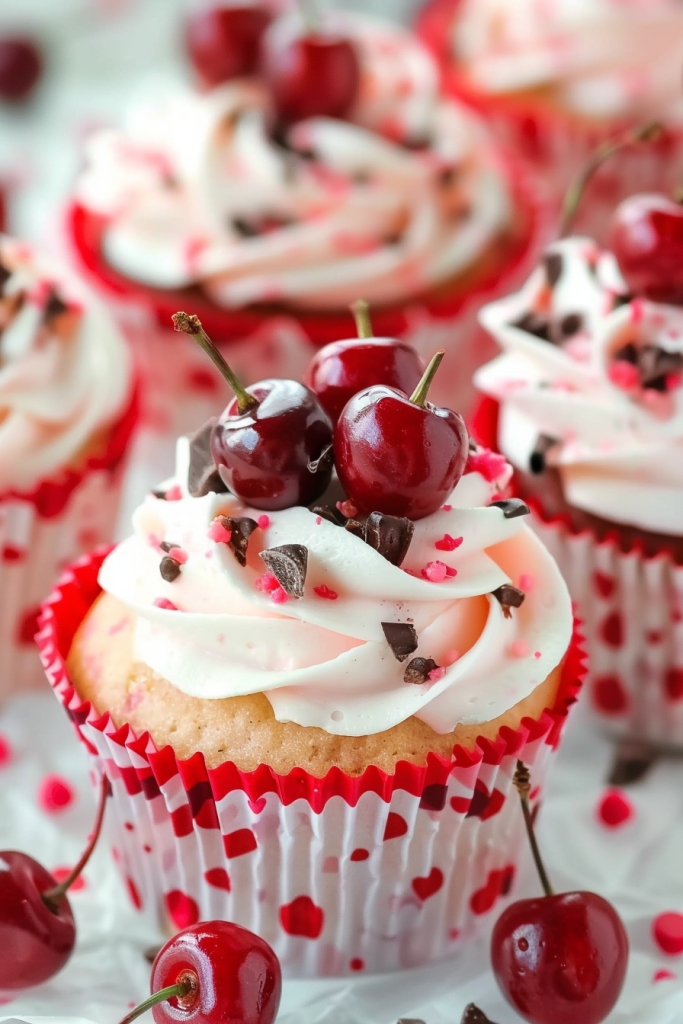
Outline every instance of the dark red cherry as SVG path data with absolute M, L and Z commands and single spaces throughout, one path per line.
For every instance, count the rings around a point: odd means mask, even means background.
M 43 68 L 43 58 L 35 43 L 29 37 L 8 37 L 0 37 L 0 99 L 9 102 L 22 102 L 30 96 L 38 82 Z
M 367 307 L 357 303 L 354 308 L 360 328 L 358 338 L 331 343 L 320 349 L 313 359 L 304 378 L 305 382 L 316 394 L 321 404 L 335 424 L 346 404 L 357 392 L 373 385 L 383 384 L 410 394 L 418 384 L 423 372 L 421 360 L 414 349 L 407 343 L 391 338 L 373 337 L 368 316 L 366 325 Z
M 425 401 L 428 388 L 444 353 L 440 351 L 433 359 L 411 397 L 396 389 L 381 385 L 367 388 L 354 396 L 346 405 L 335 428 L 334 453 L 338 477 L 349 499 L 362 512 L 378 511 L 385 514 L 420 519 L 436 511 L 445 501 L 463 474 L 468 456 L 468 434 L 462 417 L 451 410 L 434 406 Z
M 277 113 L 281 121 L 292 122 L 316 116 L 343 118 L 350 112 L 357 94 L 360 80 L 360 64 L 355 48 L 349 40 L 335 33 L 322 30 L 293 34 L 289 25 L 276 24 L 264 38 L 262 73 L 270 88 Z
M 152 969 L 151 982 L 152 996 L 124 1018 L 121 1024 L 128 1024 L 151 1007 L 155 1024 L 176 1024 L 180 1021 L 196 1024 L 273 1024 L 277 1016 L 281 995 L 281 969 L 277 956 L 265 941 L 238 925 L 224 921 L 208 921 L 187 928 L 168 941 L 157 954 Z
M 272 379 L 259 382 L 245 389 L 237 380 L 225 361 L 203 330 L 197 317 L 178 312 L 173 318 L 176 328 L 192 335 L 213 360 L 236 394 L 213 428 L 211 439 L 211 452 L 221 477 L 229 489 L 250 506 L 268 511 L 309 504 L 322 494 L 330 482 L 332 467 L 331 449 L 333 437 L 332 423 L 313 392 L 303 384 L 290 380 Z
M 257 3 L 237 2 L 233 4 L 222 4 L 195 12 L 188 21 L 186 32 L 186 45 L 191 62 L 204 85 L 212 87 L 236 78 L 255 74 L 260 60 L 262 38 L 271 18 L 269 11 Z
M 630 291 L 656 301 L 671 303 L 683 303 L 683 206 L 661 194 L 642 194 L 632 196 L 621 203 L 615 211 L 610 229 L 609 246 L 616 258 L 620 269 Z

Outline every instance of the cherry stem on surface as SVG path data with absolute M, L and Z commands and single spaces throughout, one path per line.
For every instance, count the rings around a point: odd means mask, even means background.
M 57 912 L 59 904 L 69 889 L 79 877 L 90 859 L 100 836 L 105 813 L 106 801 L 111 792 L 111 784 L 107 776 L 103 774 L 97 813 L 94 828 L 87 846 L 79 861 L 64 880 L 50 889 L 44 891 L 41 895 L 44 902 L 52 912 Z
M 188 995 L 192 988 L 192 983 L 188 980 L 164 988 L 151 995 L 121 1020 L 120 1024 L 129 1024 L 150 1009 L 162 1002 L 175 997 L 182 998 Z
M 240 382 L 218 349 L 205 332 L 198 317 L 181 311 L 172 315 L 174 329 L 192 336 L 203 350 L 211 359 L 234 393 L 237 399 L 239 413 L 244 414 L 258 407 L 259 403 L 253 396 L 249 394 Z
M 565 237 L 569 234 L 585 189 L 593 176 L 602 165 L 616 153 L 632 144 L 651 141 L 657 138 L 663 130 L 661 123 L 657 122 L 650 122 L 637 128 L 627 130 L 615 138 L 607 141 L 599 146 L 569 188 L 564 198 L 560 231 L 560 237 Z
M 428 392 L 437 371 L 445 354 L 444 350 L 439 350 L 432 358 L 425 371 L 421 379 L 410 398 L 410 402 L 420 407 L 424 407 Z
M 526 829 L 535 863 L 545 895 L 549 897 L 554 895 L 554 891 L 551 885 L 542 860 L 535 834 L 529 802 L 530 782 L 530 772 L 528 768 L 521 760 L 517 760 L 516 770 L 513 778 L 513 782 L 519 794 Z
M 350 306 L 354 317 L 358 338 L 363 339 L 372 337 L 373 333 L 369 310 L 369 305 L 366 300 L 358 299 Z

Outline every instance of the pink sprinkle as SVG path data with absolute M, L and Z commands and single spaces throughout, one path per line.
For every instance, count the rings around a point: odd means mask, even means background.
M 461 657 L 460 652 L 456 649 L 450 649 L 446 654 L 444 660 L 445 665 L 449 666 L 455 663 Z
M 345 516 L 348 518 L 353 518 L 358 514 L 358 510 L 354 504 L 351 501 L 347 500 L 345 501 L 338 501 L 336 504 L 337 509 Z
M 522 573 L 519 577 L 519 586 L 526 594 L 530 593 L 534 590 L 536 582 L 535 577 L 529 573 Z
M 541 653 L 540 651 L 536 651 L 535 653 L 534 651 L 534 658 L 539 659 L 541 658 Z
M 178 607 L 165 597 L 161 597 L 154 600 L 153 606 L 166 610 L 178 611 Z
M 179 564 L 185 564 L 188 560 L 188 555 L 185 551 L 180 548 L 176 547 L 171 547 L 168 552 L 169 557 L 171 558 Z
M 504 456 L 488 450 L 470 452 L 468 458 L 466 468 L 466 472 L 471 472 L 478 473 L 488 482 L 493 482 L 504 473 L 508 464 Z
M 450 504 L 445 504 L 442 506 L 442 510 L 448 512 L 452 510 L 452 505 Z
M 463 537 L 454 538 L 446 532 L 441 539 L 435 542 L 435 548 L 439 550 L 448 551 L 452 551 L 459 547 L 463 542 Z
M 273 590 L 270 595 L 273 603 L 278 604 L 284 604 L 289 600 L 288 596 L 282 587 L 278 585 L 277 589 Z
M 275 576 L 269 572 L 265 572 L 260 578 L 255 581 L 255 586 L 258 591 L 268 593 L 272 593 L 279 588 L 281 587 Z
M 671 373 L 666 376 L 666 387 L 668 391 L 674 390 L 680 387 L 683 383 L 683 376 L 680 374 Z
M 75 795 L 74 790 L 70 782 L 61 776 L 54 774 L 49 774 L 42 779 L 38 791 L 38 801 L 43 810 L 50 814 L 61 813 L 73 803 Z
M 457 576 L 457 571 L 454 567 L 446 566 L 446 576 L 452 578 Z
M 644 307 L 641 299 L 633 299 L 630 305 L 631 311 L 631 319 L 634 324 L 638 324 L 642 321 L 644 313 Z
M 672 956 L 677 956 L 683 953 L 683 915 L 676 911 L 662 912 L 655 918 L 652 924 L 652 933 L 655 941 L 662 952 Z
M 652 981 L 655 983 L 664 980 L 677 980 L 677 975 L 673 972 L 666 969 L 659 969 L 654 973 Z
M 512 658 L 525 658 L 529 653 L 530 649 L 528 643 L 523 640 L 516 640 L 511 643 L 509 647 L 509 653 Z
M 321 525 L 322 521 L 322 517 L 318 516 L 316 518 L 316 525 Z
M 608 372 L 608 376 L 610 381 L 617 387 L 626 391 L 630 391 L 637 387 L 639 383 L 639 373 L 637 367 L 633 364 L 625 360 L 617 360 L 610 365 Z
M 179 485 L 173 485 L 166 493 L 166 501 L 178 501 L 182 499 L 182 494 L 181 489 Z
M 447 567 L 442 561 L 431 561 L 422 570 L 422 576 L 432 582 L 438 583 L 444 580 L 447 575 Z
M 446 672 L 445 667 L 437 667 L 429 672 L 429 677 L 430 681 L 435 682 L 441 679 L 445 676 Z
M 0 733 L 0 767 L 6 766 L 11 761 L 13 752 L 12 751 L 12 747 L 8 739 L 4 735 Z
M 660 420 L 667 420 L 672 416 L 675 410 L 674 401 L 671 395 L 666 393 L 662 393 L 652 388 L 646 388 L 642 394 L 642 399 L 643 405 L 647 408 L 651 415 Z
M 270 520 L 269 516 L 264 514 L 259 517 L 257 521 L 258 527 L 264 530 L 270 526 Z
M 313 588 L 315 594 L 321 598 L 329 600 L 337 600 L 339 596 L 337 592 L 323 584 Z
M 150 546 L 156 549 L 160 547 L 161 542 L 161 538 L 153 533 L 149 533 L 147 539 L 147 541 Z
M 231 538 L 231 531 L 226 529 L 218 519 L 215 519 L 211 524 L 208 531 L 208 538 L 218 543 L 229 543 Z

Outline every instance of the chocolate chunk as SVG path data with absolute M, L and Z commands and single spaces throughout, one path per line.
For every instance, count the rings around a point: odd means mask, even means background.
M 227 489 L 220 476 L 213 459 L 211 452 L 211 438 L 213 429 L 219 420 L 215 416 L 190 436 L 190 457 L 188 475 L 188 491 L 192 497 L 202 497 L 210 493 L 225 493 Z
M 10 278 L 12 276 L 12 272 L 1 263 L 0 264 L 0 288 L 2 288 Z
M 181 573 L 181 568 L 180 564 L 167 555 L 161 560 L 160 567 L 160 573 L 163 579 L 168 582 L 174 582 Z
M 417 649 L 418 643 L 417 633 L 413 625 L 402 623 L 382 622 L 381 626 L 387 641 L 397 661 L 403 662 Z
M 537 475 L 543 473 L 546 467 L 546 456 L 549 451 L 558 444 L 557 440 L 547 435 L 540 435 L 530 456 L 529 464 L 531 472 Z
M 167 500 L 167 492 L 163 490 L 157 489 L 151 491 L 152 496 L 153 496 L 159 500 Z
M 549 320 L 545 317 L 532 311 L 523 314 L 518 320 L 511 322 L 511 326 L 515 327 L 546 341 L 550 341 L 550 327 Z
M 501 509 L 506 519 L 516 518 L 530 513 L 530 508 L 525 502 L 517 498 L 512 498 L 491 502 L 490 507 L 497 507 Z
M 667 375 L 680 373 L 683 368 L 683 356 L 676 352 L 670 352 L 649 344 L 638 351 L 638 365 L 641 382 L 644 387 L 667 391 L 666 380 Z M 660 379 L 663 379 L 664 387 L 660 387 Z
M 526 595 L 523 591 L 510 584 L 503 584 L 491 593 L 498 600 L 502 607 L 503 613 L 505 618 L 511 618 L 511 608 L 518 608 L 523 604 Z
M 461 1024 L 494 1024 L 475 1004 L 471 1003 L 465 1008 L 461 1021 Z
M 429 673 L 439 667 L 433 659 L 417 657 L 410 661 L 404 673 L 404 683 L 421 684 L 427 682 L 429 678 Z
M 304 595 L 304 587 L 307 570 L 308 550 L 304 545 L 296 544 L 286 544 L 259 552 L 268 569 L 277 580 L 290 598 L 301 599 Z
M 231 538 L 228 544 L 238 562 L 242 567 L 246 566 L 246 558 L 250 536 L 258 527 L 257 522 L 248 517 L 242 517 L 236 518 L 222 515 L 219 519 L 220 524 L 227 530 L 231 532 Z
M 582 314 L 578 313 L 569 313 L 562 317 L 559 324 L 559 329 L 562 336 L 566 338 L 572 336 L 581 330 L 584 322 Z
M 55 317 L 63 314 L 68 311 L 68 307 L 53 288 L 49 295 L 43 311 L 43 322 L 48 322 Z
M 168 553 L 171 549 L 180 547 L 180 545 L 173 542 L 166 541 L 162 541 L 159 546 L 164 552 Z
M 613 300 L 613 310 L 625 305 L 629 304 L 633 299 L 633 295 L 627 293 L 625 294 L 615 294 Z
M 624 740 L 618 745 L 610 771 L 608 779 L 609 784 L 615 786 L 626 786 L 636 783 L 645 777 L 659 758 L 661 753 L 654 746 L 636 741 Z
M 325 446 L 317 459 L 308 462 L 307 469 L 313 474 L 320 472 L 326 472 L 331 471 L 334 461 L 333 444 Z
M 354 519 L 348 518 L 344 524 L 344 529 L 363 540 L 365 539 L 365 528 L 364 524 Z
M 542 257 L 542 261 L 545 271 L 547 283 L 552 288 L 556 285 L 562 275 L 563 267 L 563 255 L 558 252 L 546 251 Z
M 367 544 L 378 552 L 393 565 L 397 566 L 401 565 L 408 551 L 414 532 L 414 524 L 409 518 L 384 515 L 379 512 L 372 512 L 366 521 L 364 539 Z
M 624 361 L 636 365 L 638 362 L 638 350 L 636 346 L 632 341 L 623 346 L 614 353 L 614 357 L 615 361 Z
M 254 224 L 241 217 L 237 216 L 230 219 L 229 224 L 242 238 L 258 237 L 261 233 L 260 229 Z

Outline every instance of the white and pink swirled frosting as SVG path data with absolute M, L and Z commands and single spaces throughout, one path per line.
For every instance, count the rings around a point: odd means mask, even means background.
M 29 245 L 0 235 L 0 492 L 26 491 L 65 468 L 78 464 L 90 444 L 123 413 L 131 397 L 132 371 L 127 347 L 103 308 L 73 275 L 60 265 L 38 256 Z
M 403 563 L 399 568 L 356 535 L 302 506 L 263 515 L 242 505 L 233 495 L 209 493 L 196 499 L 187 493 L 188 442 L 179 441 L 177 478 L 166 487 L 167 501 L 150 495 L 134 515 L 134 536 L 120 544 L 105 561 L 100 576 L 101 587 L 137 614 L 134 656 L 189 695 L 209 699 L 263 692 L 279 720 L 320 727 L 333 734 L 358 736 L 379 733 L 415 715 L 441 734 L 461 723 L 479 723 L 497 717 L 529 695 L 561 661 L 570 643 L 573 616 L 566 587 L 552 558 L 526 525 L 524 516 L 506 516 L 502 508 L 492 504 L 512 472 L 502 457 L 482 450 L 470 456 L 469 468 L 442 509 L 417 523 Z M 265 579 L 261 552 L 283 545 L 304 545 L 308 559 L 302 598 L 289 598 Z M 413 624 L 418 644 L 410 657 L 431 659 L 436 663 L 423 683 L 404 682 L 405 665 L 392 652 L 381 623 Z M 250 537 L 245 566 L 241 565 L 213 522 L 221 516 L 251 517 L 259 524 Z M 169 547 L 180 568 L 172 582 L 161 577 L 160 560 Z M 517 591 L 518 606 L 507 608 L 493 592 L 510 583 Z
M 681 72 L 683 65 L 683 4 L 678 0 L 513 0 L 462 0 L 453 30 L 453 48 L 459 62 L 474 84 L 488 93 L 509 94 L 538 89 L 549 90 L 556 103 L 565 110 L 590 117 L 615 119 L 663 115 L 674 110 L 683 115 Z
M 272 138 L 272 111 L 267 91 L 257 79 L 240 79 L 203 94 L 190 91 L 136 108 L 123 130 L 101 132 L 91 139 L 77 197 L 87 208 L 107 217 L 102 250 L 110 265 L 135 281 L 167 290 L 198 284 L 217 305 L 228 308 L 274 302 L 322 310 L 343 308 L 361 294 L 374 304 L 391 303 L 427 291 L 474 265 L 514 220 L 507 178 L 484 124 L 464 107 L 439 99 L 437 72 L 432 59 L 417 39 L 400 27 L 339 12 L 331 18 L 355 41 L 361 62 L 359 95 L 348 120 L 314 118 L 294 124 L 278 143 Z

